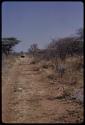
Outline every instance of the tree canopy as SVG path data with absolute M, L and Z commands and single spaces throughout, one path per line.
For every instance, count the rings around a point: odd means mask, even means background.
M 11 52 L 14 46 L 20 42 L 22 41 L 15 39 L 17 38 L 11 37 L 8 38 L 2 38 L 2 52 L 7 55 L 7 53 L 8 55 L 10 51 Z

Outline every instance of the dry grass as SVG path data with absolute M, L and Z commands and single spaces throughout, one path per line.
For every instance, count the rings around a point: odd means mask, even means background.
M 36 62 L 36 61 L 32 56 L 32 58 L 27 57 L 22 59 L 23 60 L 19 60 L 19 56 L 18 58 L 14 58 L 10 57 L 12 58 L 7 59 L 7 64 L 11 65 L 11 67 L 10 72 L 11 71 L 8 76 L 10 80 L 10 85 L 7 81 L 7 78 L 3 76 L 3 83 L 7 85 L 7 90 L 9 90 L 9 99 L 10 109 L 8 113 L 12 119 L 12 120 L 16 122 L 19 121 L 19 122 L 24 121 L 28 123 L 29 122 L 44 122 L 44 118 L 45 118 L 47 123 L 50 123 L 50 121 L 57 122 L 62 122 L 66 123 L 68 122 L 72 123 L 76 122 L 75 123 L 83 121 L 83 117 L 82 113 L 83 107 L 75 97 L 75 100 L 72 96 L 73 92 L 75 95 L 75 90 L 79 90 L 80 92 L 83 87 L 83 71 L 81 72 L 75 68 L 74 63 L 78 63 L 79 66 L 78 59 L 80 63 L 81 61 L 78 57 L 73 58 L 71 57 L 67 58 L 63 63 L 65 67 L 65 71 L 62 78 L 60 76 L 58 72 L 57 73 L 57 69 L 55 73 L 55 68 L 53 63 L 51 62 L 53 61 L 47 61 L 43 60 Z M 6 93 L 3 95 L 7 95 L 8 91 L 3 92 Z M 16 109 L 16 114 L 14 109 L 11 111 L 11 108 Z M 59 64 L 61 63 L 60 59 L 59 61 L 58 59 Z M 13 116 L 11 112 L 14 112 Z M 22 114 L 22 120 L 20 114 Z M 9 121 L 11 120 L 8 117 Z M 69 112 L 66 110 L 70 110 Z M 77 112 L 76 114 L 75 116 L 75 112 Z M 75 110 L 74 111 L 74 112 L 71 111 Z M 65 116 L 65 117 L 62 116 L 66 115 Z M 71 116 L 72 113 L 72 118 Z M 71 117 L 72 119 L 69 118 Z

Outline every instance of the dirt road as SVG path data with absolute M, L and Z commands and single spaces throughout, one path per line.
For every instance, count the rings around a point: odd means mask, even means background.
M 82 122 L 83 120 L 83 109 L 82 105 L 72 100 L 66 100 L 63 98 L 55 98 L 55 95 L 59 95 L 59 94 L 63 95 L 64 90 L 65 86 L 58 83 L 56 84 L 58 85 L 49 85 L 49 81 L 48 83 L 44 78 L 45 73 L 40 70 L 36 70 L 36 64 L 30 64 L 31 59 L 29 58 L 21 58 L 16 61 L 11 69 L 9 69 L 8 77 L 5 80 L 3 77 L 2 82 L 2 121 L 6 123 L 60 123 L 75 123 Z

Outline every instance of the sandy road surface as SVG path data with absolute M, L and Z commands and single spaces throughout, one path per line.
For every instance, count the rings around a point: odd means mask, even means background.
M 29 58 L 21 58 L 16 61 L 13 66 L 9 71 L 8 76 L 5 80 L 3 77 L 2 82 L 3 82 L 2 91 L 2 118 L 3 122 L 10 123 L 53 123 L 75 123 L 82 122 L 83 120 L 83 106 L 78 103 L 71 100 L 60 99 L 50 98 L 56 96 L 54 95 L 63 94 L 63 90 L 64 86 L 59 84 L 56 85 L 58 86 L 52 85 L 49 86 L 49 83 L 42 78 L 43 76 L 43 72 L 34 70 L 34 68 L 37 66 L 34 64 L 30 64 L 31 59 Z

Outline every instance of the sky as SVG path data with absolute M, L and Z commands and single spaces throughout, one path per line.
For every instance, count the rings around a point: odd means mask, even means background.
M 82 2 L 12 2 L 8 1 L 10 2 L 3 2 L 2 5 L 2 37 L 15 37 L 20 40 L 23 41 L 17 45 L 15 45 L 17 46 L 13 49 L 18 52 L 21 51 L 27 51 L 31 44 L 36 43 L 38 44 L 39 48 L 44 48 L 50 43 L 52 39 L 56 39 L 64 37 L 69 36 L 75 33 L 77 29 L 82 28 L 83 26 L 83 18 L 84 14 L 83 13 L 84 9 L 83 6 L 84 6 Z

